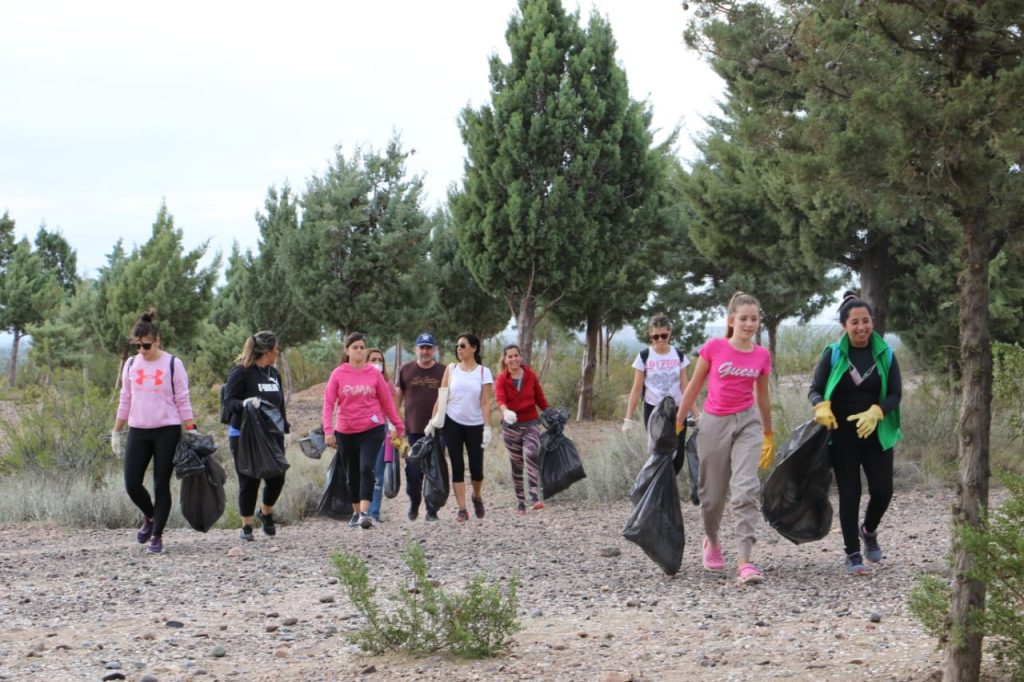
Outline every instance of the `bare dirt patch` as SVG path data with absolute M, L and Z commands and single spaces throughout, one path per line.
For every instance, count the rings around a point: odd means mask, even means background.
M 0 679 L 94 680 L 119 670 L 131 681 L 147 673 L 159 679 L 332 680 L 338 679 L 435 680 L 654 680 L 849 679 L 917 680 L 938 668 L 940 655 L 907 609 L 907 595 L 918 572 L 944 572 L 950 495 L 944 492 L 900 491 L 881 530 L 886 559 L 862 579 L 843 575 L 838 530 L 824 541 L 797 547 L 764 528 L 755 554 L 767 577 L 761 586 L 739 587 L 731 573 L 709 573 L 700 566 L 699 510 L 688 505 L 683 509 L 689 537 L 681 572 L 670 579 L 619 534 L 630 510 L 626 503 L 596 506 L 552 500 L 545 510 L 515 517 L 510 501 L 494 499 L 484 519 L 457 526 L 450 508 L 443 509 L 439 524 L 406 521 L 404 497 L 384 501 L 385 523 L 367 531 L 320 519 L 280 527 L 277 538 L 241 544 L 236 531 L 167 531 L 165 556 L 148 556 L 134 543 L 132 530 L 79 530 L 21 525 L 0 527 L 0 617 L 5 626 L 0 648 Z M 400 554 L 409 539 L 424 543 L 433 575 L 455 588 L 479 570 L 500 581 L 519 573 L 522 631 L 508 656 L 482 661 L 459 661 L 440 656 L 366 656 L 343 635 L 365 625 L 335 582 L 330 553 L 342 548 L 368 560 L 373 578 L 386 594 L 407 578 Z M 728 559 L 734 559 L 729 534 L 724 538 Z

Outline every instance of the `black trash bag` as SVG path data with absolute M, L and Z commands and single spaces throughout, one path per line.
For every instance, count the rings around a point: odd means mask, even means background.
M 820 540 L 831 531 L 833 512 L 829 497 L 833 474 L 828 453 L 829 430 L 810 420 L 796 428 L 779 448 L 775 465 L 763 485 L 761 495 L 761 509 L 766 522 L 781 535 L 796 544 Z
M 545 428 L 540 437 L 540 462 L 541 486 L 544 499 L 548 499 L 569 487 L 574 483 L 586 477 L 579 452 L 573 441 L 564 435 L 564 428 L 568 421 L 568 412 L 561 408 L 548 408 L 542 412 L 540 419 Z
M 417 440 L 410 448 L 407 457 L 408 461 L 421 469 L 424 469 L 424 459 L 429 456 L 434 447 L 434 437 L 429 437 L 423 437 Z
M 173 459 L 173 464 L 176 477 L 181 479 L 205 472 L 205 458 L 214 453 L 218 449 L 212 436 L 201 434 L 194 430 L 182 432 L 176 447 Z
M 210 530 L 224 513 L 226 506 L 226 498 L 224 488 L 227 478 L 226 472 L 214 456 L 203 455 L 203 472 L 182 479 L 179 497 L 179 503 L 183 515 L 193 529 L 205 533 Z
M 383 492 L 384 496 L 390 499 L 397 496 L 401 487 L 401 476 L 397 452 L 393 457 L 392 461 L 385 462 L 383 482 Z
M 689 473 L 690 487 L 690 500 L 694 506 L 700 505 L 699 494 L 699 459 L 697 438 L 699 427 L 694 427 L 691 434 L 686 442 L 684 450 L 687 468 Z
M 625 538 L 635 543 L 668 575 L 674 575 L 680 569 L 685 541 L 684 523 L 673 461 L 678 441 L 675 431 L 676 401 L 670 396 L 666 396 L 652 413 L 648 423 L 648 443 L 652 452 L 637 476 L 629 497 L 636 506 L 622 533 Z
M 353 513 L 346 468 L 342 463 L 342 453 L 338 451 L 330 463 L 323 492 L 316 509 L 316 514 L 329 517 L 338 520 L 348 520 Z
M 267 479 L 282 475 L 290 467 L 277 437 L 283 437 L 284 424 L 279 411 L 264 401 L 259 408 L 249 405 L 244 406 L 238 445 L 237 467 L 240 473 L 252 478 Z
M 636 544 L 668 575 L 676 575 L 681 565 L 685 539 L 684 524 L 676 478 L 671 456 L 654 453 L 640 474 L 647 480 L 635 508 L 622 533 L 626 539 Z
M 430 505 L 436 509 L 440 509 L 446 504 L 450 491 L 450 480 L 448 464 L 445 454 L 445 450 L 440 437 L 436 435 L 429 437 L 425 437 L 417 441 L 417 445 L 424 441 L 429 441 L 430 447 L 425 449 L 419 461 L 419 465 L 423 473 L 423 498 Z
M 312 459 L 320 459 L 327 446 L 326 447 L 325 433 L 322 427 L 309 432 L 308 436 L 300 439 L 299 442 L 300 449 L 304 455 Z
M 630 492 L 629 496 L 634 505 L 639 503 L 657 471 L 657 463 L 663 456 L 673 460 L 676 452 L 678 439 L 675 433 L 675 417 L 678 407 L 674 399 L 667 395 L 651 413 L 647 425 L 647 442 L 649 457 L 635 479 L 634 485 Z M 673 461 L 673 473 L 677 472 Z

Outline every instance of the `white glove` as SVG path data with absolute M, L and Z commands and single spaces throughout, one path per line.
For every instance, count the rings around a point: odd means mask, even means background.
M 517 422 L 517 415 L 515 411 L 506 408 L 503 412 L 503 421 L 511 426 Z
M 425 437 L 431 437 L 435 434 L 436 429 L 433 423 L 428 423 L 425 429 Z
M 114 455 L 118 457 L 124 457 L 124 444 L 122 440 L 122 431 L 112 430 L 110 436 L 111 448 Z
M 490 443 L 492 434 L 490 428 L 489 429 L 485 423 L 483 434 L 483 440 L 482 445 L 485 450 Z
M 625 418 L 623 422 L 621 429 L 623 433 L 627 433 L 635 427 L 637 422 L 634 420 L 629 418 Z
M 248 397 L 243 402 L 243 406 L 246 407 L 252 406 L 258 409 L 262 403 L 261 398 L 257 397 Z

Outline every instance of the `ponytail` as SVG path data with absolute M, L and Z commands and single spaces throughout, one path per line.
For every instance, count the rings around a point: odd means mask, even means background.
M 732 296 L 727 306 L 727 314 L 725 338 L 731 338 L 733 334 L 733 327 L 730 320 L 735 313 L 738 307 L 744 305 L 755 305 L 760 312 L 760 304 L 756 298 L 742 291 L 737 291 Z

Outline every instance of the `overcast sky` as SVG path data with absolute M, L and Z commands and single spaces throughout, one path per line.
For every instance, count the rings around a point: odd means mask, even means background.
M 338 144 L 347 153 L 360 144 L 380 150 L 397 131 L 406 149 L 416 149 L 407 169 L 424 177 L 428 209 L 443 201 L 448 185 L 461 181 L 464 150 L 455 122 L 461 107 L 489 102 L 487 59 L 494 51 L 508 59 L 504 33 L 516 0 L 375 0 L 371 2 L 194 2 L 160 3 L 4 2 L 0 9 L 0 212 L 9 211 L 20 235 L 34 235 L 40 224 L 60 230 L 77 252 L 80 274 L 93 275 L 120 236 L 130 246 L 144 242 L 163 198 L 190 247 L 209 239 L 212 252 L 256 246 L 255 212 L 261 209 L 268 187 L 287 182 L 301 191 L 309 177 L 323 173 Z M 691 137 L 703 130 L 703 117 L 714 112 L 723 87 L 717 77 L 681 43 L 687 15 L 677 0 L 598 0 L 581 5 L 585 20 L 592 8 L 610 19 L 633 97 L 651 102 L 656 129 L 681 128 L 680 156 L 692 157 Z

